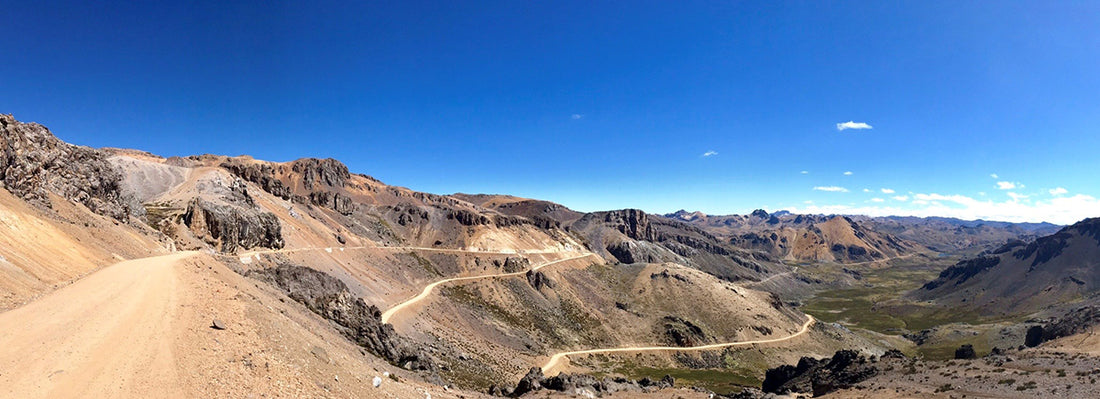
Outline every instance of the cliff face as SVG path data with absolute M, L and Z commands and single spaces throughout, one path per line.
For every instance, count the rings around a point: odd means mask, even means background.
M 279 220 L 275 215 L 252 208 L 237 207 L 226 204 L 219 204 L 195 198 L 188 205 L 183 221 L 199 237 L 226 253 L 234 252 L 238 248 L 247 249 L 257 247 L 280 248 L 284 246 Z
M 123 221 L 127 220 L 131 210 L 140 211 L 141 207 L 132 207 L 121 193 L 121 175 L 107 160 L 108 154 L 96 149 L 68 144 L 58 139 L 44 126 L 34 123 L 22 123 L 15 120 L 13 116 L 0 114 L 0 185 L 22 199 L 39 206 L 51 207 L 49 194 L 52 193 L 84 205 L 94 212 Z

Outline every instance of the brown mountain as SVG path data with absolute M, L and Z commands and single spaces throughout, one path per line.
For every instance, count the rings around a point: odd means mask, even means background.
M 945 306 L 973 309 L 992 315 L 1026 314 L 1055 306 L 1084 300 L 1093 302 L 1100 289 L 1100 218 L 1091 218 L 1061 229 L 1056 233 L 1031 242 L 1015 241 L 977 257 L 965 260 L 943 271 L 937 278 L 911 294 L 915 298 L 935 301 Z

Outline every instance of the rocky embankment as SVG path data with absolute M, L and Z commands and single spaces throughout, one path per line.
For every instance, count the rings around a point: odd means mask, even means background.
M 354 296 L 342 281 L 317 270 L 293 265 L 281 265 L 275 268 L 249 271 L 246 275 L 270 283 L 284 292 L 290 298 L 305 305 L 308 309 L 337 324 L 344 335 L 368 351 L 398 366 L 412 370 L 422 370 L 434 373 L 436 369 L 434 362 L 428 355 L 396 333 L 392 325 L 381 323 L 381 312 L 376 306 L 368 305 L 360 298 Z

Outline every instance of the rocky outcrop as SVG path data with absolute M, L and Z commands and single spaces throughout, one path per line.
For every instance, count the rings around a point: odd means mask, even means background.
M 511 256 L 502 261 L 498 260 L 493 260 L 493 265 L 499 268 L 506 273 L 513 273 L 522 271 L 530 268 L 530 261 L 528 258 Z
M 376 306 L 368 305 L 360 298 L 354 296 L 342 281 L 322 272 L 305 267 L 290 265 L 281 265 L 276 268 L 250 271 L 247 275 L 270 283 L 279 288 L 290 298 L 303 304 L 312 311 L 337 324 L 344 335 L 372 353 L 385 359 L 393 364 L 407 369 L 434 371 L 436 368 L 432 360 L 416 346 L 395 332 L 392 325 L 381 323 L 381 312 Z
M 819 360 L 807 357 L 802 357 L 796 366 L 784 365 L 767 371 L 762 386 L 762 390 L 767 393 L 781 394 L 800 393 L 805 394 L 809 393 L 816 397 L 840 389 L 848 388 L 877 374 L 879 370 L 865 357 L 853 350 L 842 350 L 835 353 L 833 357 Z
M 977 355 L 972 344 L 965 344 L 957 348 L 954 354 L 954 359 L 976 359 Z
M 530 286 L 536 290 L 540 290 L 544 288 L 552 289 L 556 288 L 557 284 L 554 280 L 551 279 L 542 272 L 530 270 L 525 273 L 525 276 Z
M 259 163 L 245 162 L 231 159 L 224 162 L 219 165 L 237 176 L 248 181 L 255 183 L 265 191 L 271 194 L 286 200 L 290 200 L 293 194 L 291 188 L 276 177 L 277 165 L 264 162 Z
M 1055 318 L 1040 326 L 1033 326 L 1028 329 L 1025 339 L 1025 345 L 1029 347 L 1037 346 L 1044 342 L 1089 331 L 1095 326 L 1100 323 L 1100 307 L 1094 306 L 1084 306 L 1072 310 L 1061 317 Z
M 593 397 L 618 392 L 644 392 L 673 387 L 676 381 L 668 374 L 659 380 L 653 380 L 647 377 L 639 380 L 631 380 L 624 378 L 615 378 L 605 377 L 601 379 L 586 374 L 567 374 L 563 373 L 553 377 L 546 378 L 539 367 L 534 367 L 523 377 L 514 389 L 507 391 L 495 387 L 490 389 L 490 394 L 496 395 L 518 397 L 531 392 L 545 389 L 558 392 L 585 397 Z
M 1043 335 L 1044 331 L 1042 326 L 1035 325 L 1028 328 L 1026 332 L 1024 345 L 1028 347 L 1033 347 L 1037 346 L 1042 343 L 1043 339 Z
M 605 249 L 618 261 L 625 264 L 642 263 L 653 263 L 660 262 L 661 258 L 654 250 L 641 243 L 633 241 L 620 241 L 608 245 Z
M 102 151 L 86 147 L 68 144 L 55 137 L 46 127 L 35 123 L 22 123 L 15 120 L 13 116 L 0 114 L 0 187 L 31 203 L 48 208 L 52 206 L 48 193 L 53 193 L 71 201 L 79 203 L 96 213 L 123 221 L 127 220 L 131 212 L 143 211 L 139 204 L 134 204 L 122 194 L 122 176 L 107 159 L 109 155 Z
M 618 230 L 630 239 L 657 242 L 657 233 L 650 224 L 648 216 L 645 212 L 637 209 L 627 209 L 621 210 L 604 212 L 604 223 Z
M 292 162 L 291 167 L 292 171 L 301 175 L 304 187 L 308 190 L 313 190 L 315 185 L 320 184 L 329 187 L 343 187 L 346 181 L 351 177 L 348 168 L 340 162 L 331 158 L 324 159 L 308 158 L 304 158 Z
M 351 198 L 336 192 L 327 191 L 315 192 L 310 192 L 310 202 L 314 205 L 332 209 L 343 215 L 351 215 L 355 210 L 355 204 Z
M 282 248 L 284 244 L 279 221 L 275 215 L 268 212 L 225 204 L 219 204 L 196 197 L 189 202 L 183 217 L 184 224 L 189 227 L 194 234 L 225 253 L 233 252 L 240 248 L 248 249 L 256 247 L 275 248 Z
M 665 337 L 665 341 L 671 345 L 682 347 L 688 347 L 704 345 L 708 342 L 708 338 L 702 328 L 695 324 L 687 320 L 674 316 L 665 316 L 662 321 L 661 326 L 662 331 L 661 336 Z

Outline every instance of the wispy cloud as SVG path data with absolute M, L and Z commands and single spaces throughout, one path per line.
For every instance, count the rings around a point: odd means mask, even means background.
M 913 200 L 904 205 L 890 206 L 868 204 L 864 206 L 844 205 L 815 205 L 811 204 L 789 210 L 795 213 L 826 214 L 857 214 L 873 216 L 909 216 L 926 217 L 933 216 L 952 217 L 969 220 L 981 219 L 1014 222 L 1040 222 L 1044 221 L 1061 224 L 1071 224 L 1086 218 L 1096 216 L 1096 210 L 1100 208 L 1100 199 L 1082 194 L 1060 196 L 1042 200 L 1021 201 L 1009 199 L 1002 201 L 996 201 L 989 199 L 978 199 L 962 195 L 912 194 Z
M 1062 187 L 1058 187 L 1050 190 L 1049 189 L 1049 193 L 1054 196 L 1059 196 L 1064 195 L 1068 193 L 1068 190 Z
M 994 173 L 993 173 L 989 175 L 991 176 L 990 177 L 994 179 L 998 179 L 999 178 L 998 174 Z
M 843 187 L 835 186 L 816 186 L 812 189 L 817 191 L 836 192 L 848 192 L 849 190 Z
M 710 151 L 707 151 L 700 156 L 704 157 L 710 157 L 718 154 L 718 152 L 713 150 L 708 150 Z
M 845 171 L 843 174 L 846 176 L 850 176 L 854 173 L 850 171 Z
M 570 119 L 577 120 L 581 119 L 585 116 L 582 114 L 572 114 Z
M 847 122 L 839 123 L 835 124 L 838 131 L 843 131 L 849 129 L 855 129 L 859 130 L 868 129 L 872 129 L 872 126 L 863 122 L 859 122 L 849 121 Z
M 1026 200 L 1030 196 L 1012 192 L 1008 192 L 1006 193 L 1014 202 L 1022 200 Z
M 895 190 L 887 188 L 882 188 L 880 191 L 885 194 L 891 194 L 895 193 Z
M 1008 190 L 1017 188 L 1018 186 L 1022 188 L 1022 185 L 1019 185 L 1019 183 L 1012 182 L 1006 181 L 1000 181 L 998 182 L 997 183 L 997 188 L 1001 190 Z
M 861 190 L 865 193 L 871 193 L 869 192 L 873 191 L 868 188 L 865 188 Z
M 881 203 L 885 201 L 884 199 L 880 198 L 871 198 L 870 201 L 872 202 Z
M 904 195 L 901 195 L 892 197 L 894 200 L 901 201 L 903 202 L 908 200 L 909 198 L 909 197 Z
M 809 174 L 809 171 L 803 170 L 799 173 L 802 174 Z

